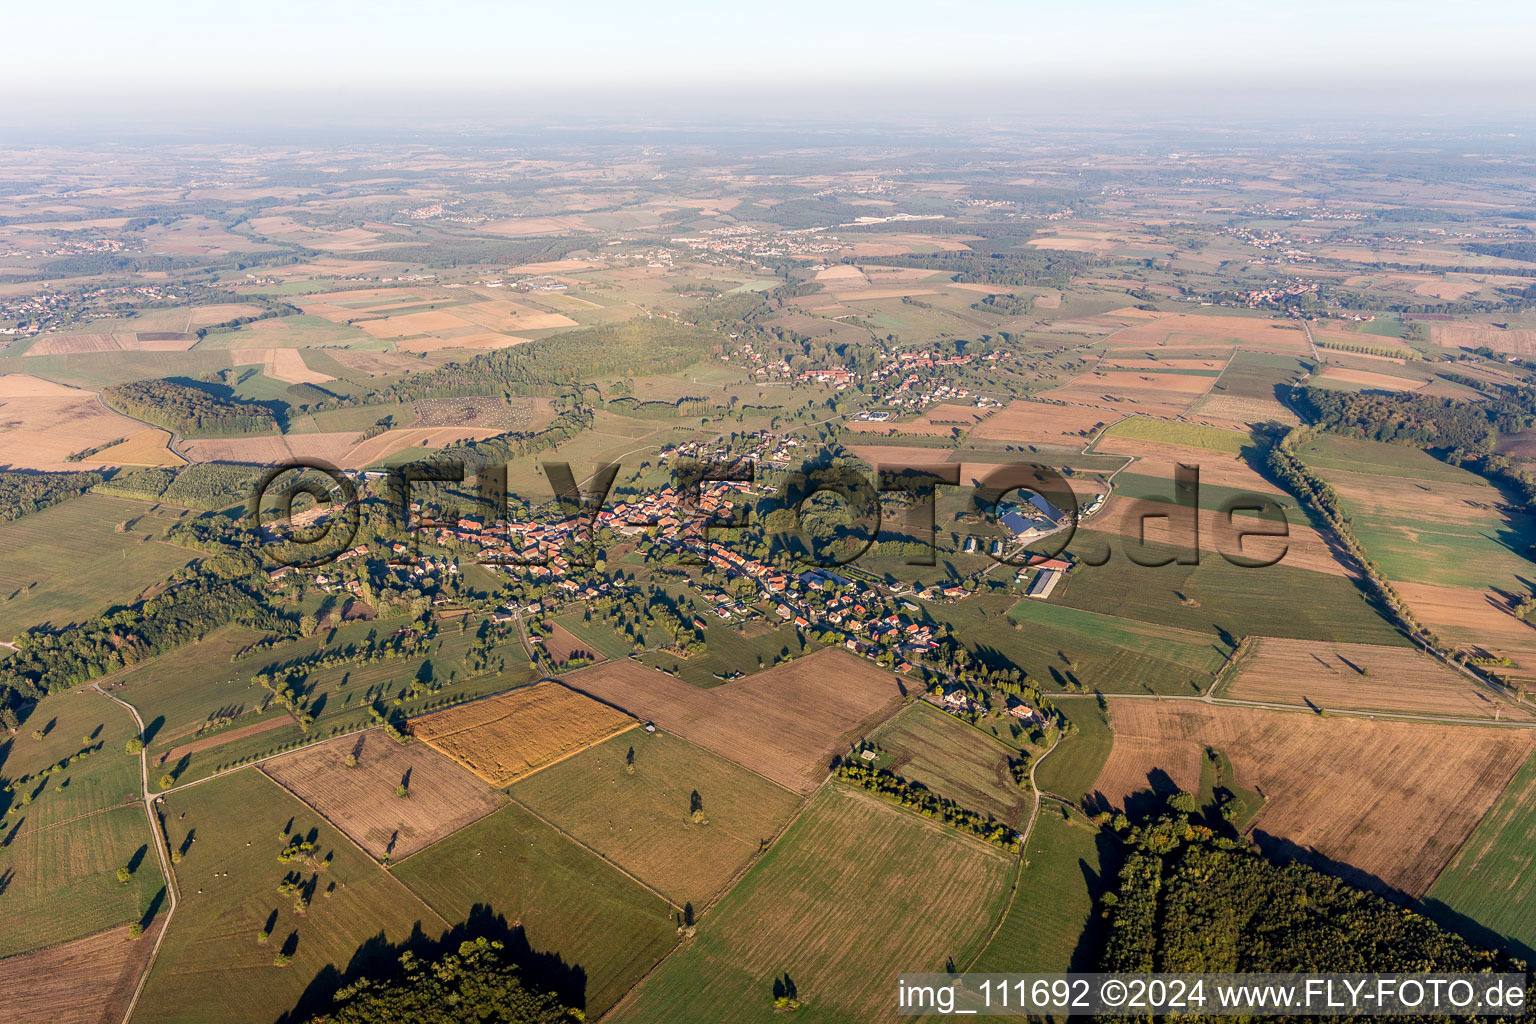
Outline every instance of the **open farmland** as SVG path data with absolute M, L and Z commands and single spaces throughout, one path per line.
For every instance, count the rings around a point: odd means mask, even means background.
M 544 648 L 554 665 L 561 667 L 575 657 L 594 664 L 604 660 L 606 656 L 599 652 L 592 646 L 584 642 L 567 628 L 559 623 L 550 623 L 550 634 L 544 640 Z
M 1196 399 L 1204 395 L 1216 381 L 1214 376 L 1167 373 L 1145 373 L 1128 370 L 1109 370 L 1085 373 L 1065 385 L 1042 393 L 1038 397 L 1087 406 L 1122 415 L 1134 413 L 1168 417 L 1177 416 L 1187 411 Z
M 1116 356 L 1126 356 L 1137 350 L 1159 355 L 1226 348 L 1240 348 L 1252 351 L 1305 355 L 1309 352 L 1305 335 L 1294 323 L 1235 316 L 1212 316 L 1192 314 L 1155 314 L 1113 334 L 1106 341 L 1107 346 Z
M 176 513 L 148 502 L 89 493 L 16 520 L 0 522 L 0 637 L 8 639 L 27 627 L 45 624 L 60 626 L 87 619 L 116 604 L 131 602 L 143 588 L 160 581 L 198 556 L 196 552 L 158 541 Z M 91 552 L 91 567 L 81 571 L 81 551 Z
M 961 965 L 974 955 L 1001 907 L 1015 860 L 946 828 L 860 792 L 833 785 L 822 790 L 786 834 L 700 924 L 696 935 L 643 981 L 612 1017 L 617 1024 L 717 1020 L 774 1022 L 772 982 L 786 971 L 792 976 L 807 1020 L 866 1021 L 894 1019 L 891 980 L 899 971 L 942 970 L 948 957 Z
M 1522 958 L 1536 958 L 1536 823 L 1536 758 L 1525 763 L 1431 887 L 1426 900 L 1429 913 L 1450 927 L 1465 930 L 1468 920 L 1498 936 L 1511 951 Z
M 1495 698 L 1489 690 L 1414 647 L 1327 643 L 1299 639 L 1253 638 L 1234 675 L 1223 687 L 1220 695 L 1237 699 L 1327 708 L 1440 714 L 1457 717 L 1529 718 L 1530 712 L 1516 704 Z
M 1357 538 L 1388 579 L 1413 583 L 1524 593 L 1534 565 L 1523 556 L 1536 536 L 1536 522 L 1529 513 L 1511 508 L 1500 491 L 1477 474 L 1447 465 L 1416 449 L 1324 435 L 1305 444 L 1298 452 L 1339 495 Z
M 1024 791 L 1013 779 L 1009 767 L 1011 751 L 925 701 L 918 701 L 872 734 L 869 739 L 894 757 L 881 766 L 919 784 L 967 809 L 992 816 L 1018 829 L 1026 803 Z
M 676 909 L 517 804 L 510 804 L 395 866 L 391 873 L 446 918 L 491 925 L 492 933 L 510 928 L 514 943 L 530 947 L 530 977 L 595 1020 L 641 977 L 677 942 Z
M 971 431 L 971 440 L 989 440 L 1017 444 L 1052 444 L 1080 447 L 1101 427 L 1118 419 L 1118 415 L 1079 405 L 1070 405 L 1022 400 L 1015 400 Z
M 472 774 L 433 751 L 418 744 L 403 745 L 375 730 L 314 745 L 265 763 L 261 770 L 344 832 L 377 859 L 402 858 L 495 810 L 504 802 L 500 794 Z M 406 797 L 397 794 L 397 786 L 406 786 Z M 347 766 L 348 756 L 356 760 L 352 767 Z
M 1512 665 L 1497 668 L 1498 673 L 1528 683 L 1536 679 L 1536 629 L 1512 614 L 1512 603 L 1504 594 L 1461 587 L 1442 587 L 1395 581 L 1394 586 L 1418 617 L 1450 645 L 1468 650 L 1480 656 L 1511 659 Z
M 1037 763 L 1034 777 L 1037 788 L 1044 794 L 1052 794 L 1073 802 L 1081 802 L 1091 791 L 1111 751 L 1114 740 L 1107 713 L 1095 699 L 1059 700 L 1058 709 L 1075 727 L 1075 731 L 1062 736 L 1050 753 Z
M 409 731 L 495 786 L 503 786 L 638 724 L 633 719 L 572 689 L 553 682 L 542 682 L 412 720 Z
M 1094 900 L 1111 886 L 1117 853 L 1114 841 L 1101 830 L 1051 802 L 1044 803 L 1026 846 L 1017 890 L 998 930 L 975 963 L 963 966 L 968 971 L 1009 973 L 1087 971 L 1096 969 L 1102 941 L 1102 919 L 1095 911 Z
M 840 650 L 825 649 L 707 691 L 630 660 L 613 661 L 566 676 L 568 684 L 728 758 L 789 789 L 808 794 L 827 776 L 829 758 L 894 711 L 902 692 L 896 679 L 868 662 Z
M 66 460 L 70 454 L 134 435 L 144 428 L 142 423 L 107 408 L 95 393 L 26 374 L 0 374 L 0 465 L 15 468 L 61 471 L 74 471 L 112 464 L 101 460 L 72 463 Z
M 177 872 L 180 898 L 140 1002 L 138 1016 L 155 1022 L 258 1024 L 292 1009 L 300 1020 L 327 1007 L 332 993 L 364 972 L 375 973 L 391 966 L 415 931 L 430 942 L 447 930 L 446 923 L 318 815 L 258 771 L 245 769 L 165 797 L 162 807 L 171 849 L 183 855 Z M 294 898 L 276 892 L 283 881 L 294 879 L 310 902 L 302 914 L 295 911 Z M 277 858 L 294 837 L 315 844 L 312 853 L 285 862 Z M 274 956 L 282 951 L 293 958 L 287 967 L 274 966 Z M 271 934 L 268 942 L 256 941 L 262 932 Z
M 964 629 L 959 637 L 984 663 L 1001 666 L 1016 665 L 1042 684 L 1063 688 L 1078 684 L 1111 692 L 1155 692 L 1172 694 L 1200 692 L 1207 689 L 1227 652 L 1215 637 L 1183 629 L 1152 625 L 1024 597 L 1005 614 Z
M 150 925 L 138 940 L 130 939 L 128 924 L 33 953 L 0 961 L 0 991 L 7 993 L 0 1005 L 0 1024 L 26 1024 L 46 1019 L 51 1024 L 120 1024 L 144 970 L 148 965 L 160 924 Z
M 1395 888 L 1415 897 L 1422 895 L 1536 744 L 1536 731 L 1377 720 L 1193 703 L 1109 698 L 1115 745 L 1094 786 L 1101 801 L 1117 807 L 1144 790 L 1172 787 L 1198 793 L 1204 750 L 1212 747 L 1229 757 L 1239 784 L 1262 792 L 1266 802 L 1248 829 L 1261 846 L 1283 854 L 1326 858 L 1353 883 Z
M 125 754 L 125 743 L 139 732 L 128 711 L 88 689 L 47 697 L 36 704 L 23 716 L 20 731 L 0 742 L 0 783 L 14 787 L 13 792 L 0 792 L 0 835 L 24 834 L 90 813 L 134 802 L 139 795 L 140 775 L 137 760 Z M 30 735 L 39 729 L 44 733 L 40 740 Z
M 700 909 L 712 901 L 794 814 L 800 803 L 796 796 L 725 759 L 673 735 L 630 732 L 617 736 L 512 786 L 513 798 L 679 904 L 690 902 Z M 701 820 L 693 819 L 694 793 L 701 804 Z
M 0 957 L 42 948 L 148 918 L 164 904 L 164 884 L 156 854 L 150 847 L 151 835 L 143 807 L 136 805 L 110 809 L 29 832 L 25 816 L 0 835 L 0 878 L 5 880 L 3 895 L 6 926 L 0 930 Z M 116 870 L 126 866 L 133 872 L 127 885 L 117 881 Z

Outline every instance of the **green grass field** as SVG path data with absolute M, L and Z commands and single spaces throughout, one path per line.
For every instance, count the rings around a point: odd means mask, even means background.
M 681 905 L 690 902 L 701 910 L 747 865 L 798 809 L 801 798 L 735 764 L 673 735 L 632 730 L 534 774 L 509 789 L 511 796 Z M 703 823 L 691 820 L 692 796 L 696 792 L 702 800 Z M 634 772 L 625 769 L 629 750 L 635 750 Z
M 521 927 L 522 937 L 539 954 L 559 955 L 568 968 L 558 987 L 569 1003 L 575 997 L 593 1019 L 609 1007 L 666 953 L 678 938 L 672 907 L 514 803 L 399 863 L 392 873 L 439 912 L 455 921 L 465 920 L 478 907 Z
M 1379 644 L 1401 644 L 1406 641 L 1376 610 L 1349 578 L 1279 565 L 1262 568 L 1238 568 L 1216 554 L 1203 553 L 1199 566 L 1171 564 L 1155 567 L 1136 565 L 1125 556 L 1118 537 L 1091 530 L 1079 530 L 1070 550 L 1085 551 L 1111 544 L 1114 553 L 1106 565 L 1082 567 L 1060 582 L 1050 603 L 1178 628 L 1234 641 L 1248 634 Z M 1158 552 L 1149 544 L 1149 555 Z
M 173 851 L 186 850 L 176 869 L 181 899 L 143 994 L 138 1014 L 156 1022 L 269 1022 L 299 1007 L 301 1020 L 327 1007 L 330 994 L 361 971 L 387 970 L 406 942 L 438 939 L 447 926 L 406 889 L 311 810 L 256 770 L 245 770 L 165 797 L 163 814 Z M 278 861 L 288 830 L 304 839 L 313 836 L 320 864 Z M 293 898 L 276 892 L 286 876 L 310 890 L 311 902 L 304 914 L 295 913 Z M 273 965 L 279 951 L 293 957 L 286 968 Z M 270 941 L 258 943 L 258 934 L 270 927 Z
M 1246 433 L 1198 424 L 1155 419 L 1136 414 L 1105 429 L 1105 435 L 1191 447 L 1237 454 L 1254 443 Z
M 1113 739 L 1107 714 L 1093 698 L 1075 698 L 1058 702 L 1058 708 L 1077 728 L 1076 733 L 1062 738 L 1054 750 L 1037 765 L 1035 776 L 1036 784 L 1042 792 L 1049 793 L 1074 801 L 1080 801 L 1089 793 L 1111 751 Z
M 582 645 L 607 658 L 614 659 L 626 657 L 633 652 L 632 645 L 612 629 L 600 621 L 595 619 L 590 623 L 584 622 L 581 611 L 572 611 L 555 617 L 554 621 L 563 626 L 581 641 Z
M 62 626 L 92 617 L 112 606 L 132 601 L 141 590 L 200 556 L 197 552 L 156 541 L 180 510 L 153 511 L 151 502 L 86 494 L 19 519 L 0 523 L 0 638 L 9 639 L 26 628 L 46 624 Z M 121 533 L 116 528 L 126 522 L 132 524 Z
M 1059 973 L 1095 970 L 1102 940 L 1099 922 L 1093 912 L 1094 898 L 1104 889 L 1106 866 L 1112 874 L 1114 841 L 1073 812 L 1064 817 L 1062 805 L 1046 801 L 1028 841 L 1017 891 L 998 931 L 969 971 L 1008 973 Z
M 0 740 L 0 781 L 14 789 L 0 794 L 0 835 L 19 825 L 24 832 L 138 799 L 140 789 L 139 758 L 126 754 L 125 743 L 138 732 L 130 712 L 90 689 L 45 698 L 31 709 L 17 734 Z M 79 760 L 45 777 L 41 771 L 67 762 L 78 755 Z M 42 740 L 33 739 L 33 731 L 45 730 Z M 25 784 L 16 784 L 23 775 L 29 778 Z
M 970 810 L 988 814 L 1017 828 L 1027 804 L 1024 791 L 1013 779 L 1008 766 L 1013 752 L 925 701 L 917 701 L 868 737 L 893 757 L 882 766 Z
M 1049 691 L 1054 687 L 1067 688 L 1074 683 L 1111 692 L 1195 693 L 1208 686 L 1227 652 L 1223 644 L 1213 635 L 1132 620 L 1025 597 L 1008 609 L 1007 614 L 962 631 L 959 638 L 985 662 L 1003 667 L 1017 665 Z
M 1477 941 L 1496 941 L 1519 957 L 1536 961 L 1536 806 L 1536 758 L 1523 765 L 1430 889 L 1425 900 L 1431 916 Z
M 793 624 L 769 630 L 760 622 L 749 623 L 745 631 L 740 632 L 707 612 L 704 620 L 711 625 L 705 634 L 705 650 L 688 658 L 680 658 L 673 654 L 658 652 L 645 655 L 640 659 L 648 665 L 670 671 L 687 682 L 700 687 L 718 686 L 727 681 L 724 677 L 740 672 L 751 673 L 773 665 L 777 656 L 793 658 L 819 648 L 820 644 L 806 642 Z
M 961 965 L 974 956 L 1002 908 L 1015 860 L 939 825 L 862 792 L 831 785 L 822 789 L 787 833 L 698 925 L 697 934 L 661 965 L 612 1016 L 616 1024 L 673 1024 L 680 1021 L 770 1022 L 780 1018 L 773 1005 L 775 979 L 787 974 L 795 985 L 802 1008 L 793 1015 L 796 1020 L 845 1022 L 885 1019 L 892 1015 L 892 980 L 901 971 L 942 971 L 948 958 Z
M 1417 449 L 1327 437 L 1303 446 L 1301 454 L 1340 494 L 1356 537 L 1390 580 L 1523 593 L 1536 567 L 1524 556 L 1536 539 L 1536 522 L 1529 514 L 1504 512 L 1505 497 L 1481 476 L 1441 463 Z
M 67 941 L 145 918 L 152 908 L 161 909 L 164 884 L 156 854 L 150 846 L 151 832 L 141 804 L 103 811 L 66 823 L 31 831 L 27 820 L 8 828 L 0 839 L 0 903 L 5 911 L 5 927 L 0 929 L 0 957 Z M 127 865 L 133 872 L 127 884 L 117 881 L 116 870 Z

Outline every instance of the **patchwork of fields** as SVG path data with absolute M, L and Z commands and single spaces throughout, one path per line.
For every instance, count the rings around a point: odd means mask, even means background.
M 829 758 L 895 710 L 902 693 L 891 675 L 845 652 L 829 648 L 726 685 L 702 691 L 671 676 L 624 659 L 567 675 L 566 683 L 727 758 L 795 792 L 809 794 L 827 775 Z
M 639 985 L 613 1015 L 622 1024 L 690 1020 L 775 1021 L 773 981 L 790 974 L 806 1016 L 820 1020 L 882 1020 L 892 1013 L 891 977 L 904 970 L 942 970 L 947 959 L 964 964 L 976 953 L 1000 907 L 1014 860 L 957 833 L 859 792 L 832 785 L 820 791 L 789 831 L 699 925 L 698 932 Z M 868 906 L 882 907 L 882 927 L 865 927 Z
M 1110 697 L 1114 746 L 1095 783 L 1096 796 L 1104 805 L 1121 806 L 1144 790 L 1198 792 L 1205 749 L 1216 749 L 1230 758 L 1239 784 L 1259 790 L 1267 801 L 1248 829 L 1261 846 L 1325 861 L 1346 878 L 1368 886 L 1387 886 L 1417 897 L 1425 892 L 1536 745 L 1536 730 L 1322 717 L 1309 713 Z

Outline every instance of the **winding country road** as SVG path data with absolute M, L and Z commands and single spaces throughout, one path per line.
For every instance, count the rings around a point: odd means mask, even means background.
M 140 750 L 141 772 L 141 796 L 163 875 L 169 902 L 162 925 L 157 934 L 154 945 L 137 986 L 122 1019 L 124 1024 L 130 1020 L 145 986 L 177 906 L 176 882 L 166 850 L 167 845 L 153 807 L 154 796 L 148 787 L 148 749 L 147 744 Z M 103 696 L 127 709 L 133 717 L 137 726 L 137 735 L 142 741 L 145 728 L 142 718 L 134 706 L 108 693 L 96 682 L 91 687 Z

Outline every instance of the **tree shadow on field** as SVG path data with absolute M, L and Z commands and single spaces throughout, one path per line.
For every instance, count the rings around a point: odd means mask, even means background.
M 1413 898 L 1377 875 L 1344 862 L 1335 860 L 1312 847 L 1303 846 L 1288 839 L 1256 829 L 1249 836 L 1265 858 L 1275 863 L 1299 862 L 1340 879 L 1355 887 L 1374 892 L 1403 906 L 1412 907 L 1418 903 Z
M 1516 939 L 1497 933 L 1436 899 L 1425 899 L 1419 906 L 1425 915 L 1442 926 L 1459 934 L 1475 945 L 1490 949 L 1502 949 L 1528 963 L 1536 962 L 1536 950 Z
M 521 926 L 514 926 L 487 904 L 475 904 L 466 920 L 434 939 L 428 937 L 418 920 L 410 936 L 400 943 L 391 943 L 382 932 L 365 941 L 352 955 L 344 970 L 329 964 L 314 976 L 292 1009 L 277 1018 L 275 1024 L 299 1024 L 330 1009 L 336 992 L 365 976 L 374 980 L 400 976 L 399 956 L 407 951 L 425 959 L 435 959 L 457 950 L 461 943 L 483 937 L 503 944 L 502 959 L 518 967 L 522 981 L 531 989 L 553 993 L 568 1007 L 586 1009 L 587 972 L 581 966 L 567 963 L 559 954 L 539 952 L 531 947 Z
M 1123 847 L 1110 833 L 1101 829 L 1094 835 L 1097 854 L 1097 870 L 1085 860 L 1079 859 L 1078 865 L 1088 892 L 1097 908 L 1103 894 L 1115 886 L 1123 855 Z M 1079 937 L 1070 959 L 1068 970 L 1072 972 L 1089 972 L 1095 970 L 1100 961 L 1107 935 L 1104 918 L 1094 912 Z
M 1148 788 L 1126 797 L 1124 803 L 1124 812 L 1131 821 L 1139 822 L 1147 820 L 1163 811 L 1169 798 L 1181 790 L 1167 772 L 1160 768 L 1155 768 L 1147 773 Z

